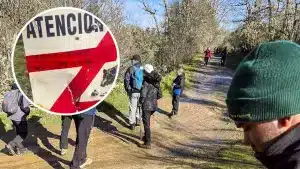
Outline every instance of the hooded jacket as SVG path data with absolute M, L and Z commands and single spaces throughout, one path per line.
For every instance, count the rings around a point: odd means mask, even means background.
M 141 93 L 140 99 L 140 103 L 142 106 L 143 111 L 156 111 L 157 107 L 157 102 L 160 89 L 160 82 L 162 79 L 160 75 L 157 72 L 153 71 L 150 74 L 146 72 L 144 72 L 144 80 L 143 87 Z
M 11 88 L 11 90 L 18 90 L 20 92 L 19 101 L 19 108 L 17 112 L 12 115 L 8 116 L 9 119 L 15 121 L 26 121 L 27 114 L 28 116 L 30 112 L 29 104 L 30 104 L 28 100 L 24 97 L 23 96 L 19 90 L 16 84 L 13 84 Z
M 273 143 L 262 153 L 256 153 L 255 155 L 258 160 L 265 166 L 269 169 L 300 169 L 300 125 L 299 125 L 293 129 L 285 134 L 281 136 Z

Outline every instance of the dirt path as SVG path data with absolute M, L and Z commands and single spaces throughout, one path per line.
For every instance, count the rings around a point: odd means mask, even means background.
M 222 114 L 226 109 L 224 101 L 226 92 L 230 83 L 232 75 L 231 71 L 225 68 L 221 68 L 215 64 L 219 63 L 219 58 L 214 58 L 210 66 L 193 69 L 194 76 L 191 80 L 193 84 L 190 90 L 185 91 L 185 95 L 181 100 L 180 110 L 179 115 L 170 120 L 165 114 L 171 111 L 171 98 L 162 98 L 159 103 L 160 110 L 152 118 L 152 132 L 153 148 L 150 150 L 144 150 L 137 147 L 139 143 L 139 127 L 134 133 L 124 127 L 126 124 L 126 118 L 123 114 L 119 113 L 108 115 L 102 113 L 96 117 L 94 130 L 93 128 L 90 141 L 88 148 L 88 156 L 93 159 L 93 164 L 86 168 L 91 169 L 107 169 L 111 168 L 116 169 L 165 169 L 190 168 L 222 168 L 223 164 L 252 168 L 258 168 L 257 164 L 245 161 L 221 157 L 220 152 L 225 149 L 229 149 L 235 143 L 242 138 L 242 132 L 236 129 L 232 123 Z M 26 143 L 32 152 L 22 156 L 10 157 L 3 153 L 0 154 L 0 169 L 21 168 L 38 168 L 42 169 L 59 168 L 68 168 L 67 165 L 71 159 L 74 148 L 75 129 L 70 131 L 70 143 L 68 155 L 62 157 L 57 154 L 59 139 L 60 126 L 49 126 L 45 127 L 37 123 L 31 126 L 40 132 L 29 133 L 29 138 Z M 0 150 L 4 147 L 6 139 L 0 142 Z M 9 138 L 12 132 L 10 132 L 3 136 Z

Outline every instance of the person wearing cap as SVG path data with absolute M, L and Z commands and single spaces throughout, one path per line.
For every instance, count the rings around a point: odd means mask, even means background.
M 151 148 L 151 140 L 150 121 L 151 115 L 156 111 L 157 107 L 157 100 L 161 97 L 160 90 L 160 82 L 163 78 L 155 71 L 154 70 L 153 66 L 147 63 L 144 67 L 144 80 L 143 87 L 141 92 L 140 103 L 142 106 L 142 119 L 143 121 L 145 134 L 143 138 L 144 144 L 140 145 L 142 148 L 146 148 L 147 149 Z
M 11 87 L 11 91 L 17 90 L 19 92 L 18 103 L 20 104 L 16 105 L 19 107 L 16 113 L 13 114 L 8 116 L 8 117 L 12 122 L 16 130 L 16 135 L 13 140 L 10 141 L 6 146 L 6 148 L 11 155 L 19 155 L 24 154 L 27 150 L 28 149 L 24 147 L 23 142 L 26 138 L 28 134 L 28 128 L 27 119 L 26 119 L 30 112 L 29 103 L 29 101 L 23 96 L 18 87 L 14 82 Z
M 77 135 L 76 138 L 76 145 L 72 160 L 70 164 L 70 169 L 81 169 L 88 165 L 92 163 L 92 159 L 88 158 L 87 157 L 87 146 L 90 135 L 90 133 L 94 125 L 95 116 L 97 111 L 95 107 L 83 113 L 77 115 L 73 115 L 72 118 L 74 119 L 76 130 Z
M 172 99 L 172 108 L 173 106 L 171 113 L 169 115 L 170 118 L 175 115 L 177 115 L 179 108 L 179 100 L 180 96 L 184 93 L 183 92 L 185 81 L 185 76 L 184 71 L 181 67 L 177 72 L 177 76 L 174 80 L 172 85 L 173 89 Z
M 227 94 L 226 102 L 230 118 L 234 120 L 237 127 L 243 129 L 244 133 L 244 142 L 252 147 L 255 152 L 255 157 L 265 166 L 270 169 L 299 169 L 300 167 L 300 74 L 300 45 L 289 41 L 276 41 L 274 42 L 262 43 L 249 53 L 246 57 L 240 64 L 237 69 Z
M 135 126 L 139 124 L 140 118 L 139 112 L 137 111 L 139 98 L 140 98 L 141 86 L 135 85 L 137 84 L 136 79 L 140 80 L 138 84 L 142 84 L 143 79 L 140 79 L 143 77 L 137 78 L 135 76 L 137 71 L 138 72 L 142 72 L 141 57 L 138 55 L 134 55 L 131 61 L 131 66 L 126 70 L 125 74 L 124 83 L 125 91 L 126 91 L 128 96 L 129 96 L 130 105 L 129 116 L 129 121 L 130 129 L 133 130 L 135 129 Z

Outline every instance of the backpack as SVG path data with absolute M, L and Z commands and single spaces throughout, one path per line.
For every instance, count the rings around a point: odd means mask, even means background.
M 19 100 L 20 94 L 19 90 L 13 90 L 8 92 L 7 92 L 4 97 L 2 104 L 2 110 L 9 115 L 9 116 L 14 114 L 18 111 L 19 107 Z
M 134 70 L 134 72 L 131 77 L 132 79 L 132 88 L 140 90 L 142 89 L 143 82 L 144 78 L 144 74 L 143 70 L 139 67 L 135 66 L 133 66 Z
M 178 96 L 182 95 L 181 94 L 181 89 L 173 89 L 173 95 Z

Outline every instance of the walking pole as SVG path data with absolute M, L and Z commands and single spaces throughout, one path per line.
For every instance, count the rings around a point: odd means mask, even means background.
M 138 106 L 138 109 L 140 117 L 140 140 L 143 141 L 144 132 L 143 125 L 142 114 L 143 112 L 141 110 L 141 106 Z

